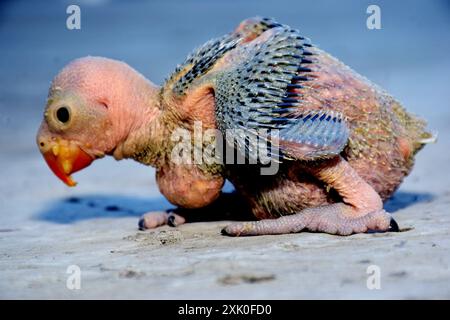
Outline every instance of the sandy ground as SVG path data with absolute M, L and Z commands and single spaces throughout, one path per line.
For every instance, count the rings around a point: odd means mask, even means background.
M 450 298 L 450 209 L 450 182 L 447 168 L 450 161 L 450 75 L 449 6 L 445 1 L 396 3 L 379 2 L 382 12 L 382 30 L 370 31 L 365 26 L 367 2 L 344 2 L 320 1 L 308 6 L 299 6 L 297 1 L 270 3 L 255 1 L 230 4 L 209 1 L 177 2 L 156 1 L 147 3 L 133 2 L 128 6 L 114 1 L 79 1 L 82 9 L 82 31 L 70 31 L 65 28 L 67 2 L 54 3 L 14 1 L 0 3 L 0 141 L 2 177 L 0 181 L 0 298 L 185 298 L 273 298 Z M 197 45 L 210 38 L 228 31 L 244 18 L 258 14 L 270 16 L 299 28 L 316 43 L 391 92 L 412 111 L 428 118 L 430 127 L 439 131 L 439 143 L 427 146 L 418 156 L 415 169 L 387 206 L 405 231 L 400 233 L 366 234 L 343 237 L 309 233 L 249 238 L 228 238 L 218 234 L 227 221 L 194 223 L 175 228 L 166 227 L 147 232 L 137 231 L 137 219 L 144 211 L 168 208 L 170 204 L 159 194 L 155 185 L 153 169 L 128 161 L 117 163 L 111 159 L 99 161 L 75 176 L 80 185 L 74 189 L 65 188 L 48 170 L 35 145 L 34 136 L 40 122 L 47 89 L 52 76 L 71 59 L 86 55 L 101 55 L 124 60 L 158 83 Z M 81 290 L 70 290 L 66 287 L 67 267 L 75 264 L 81 268 Z M 367 268 L 372 265 L 380 267 L 381 290 L 369 290 L 366 285 Z

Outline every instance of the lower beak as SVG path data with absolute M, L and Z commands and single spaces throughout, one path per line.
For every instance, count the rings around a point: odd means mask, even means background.
M 63 181 L 67 185 L 71 187 L 77 185 L 70 175 L 88 166 L 93 162 L 94 158 L 81 149 L 78 145 L 61 139 L 60 141 L 54 142 L 50 149 L 44 152 L 43 155 L 49 167 L 57 177 Z

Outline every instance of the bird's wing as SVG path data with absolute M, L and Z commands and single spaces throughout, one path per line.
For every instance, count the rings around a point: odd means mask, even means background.
M 302 98 L 302 86 L 310 86 L 314 81 L 310 67 L 314 58 L 311 52 L 309 41 L 299 35 L 298 31 L 283 25 L 277 25 L 254 39 L 236 48 L 225 57 L 227 61 L 226 66 L 221 68 L 214 77 L 215 111 L 218 126 L 228 143 L 244 151 L 247 158 L 261 157 L 261 150 L 271 157 L 280 156 L 285 159 L 311 160 L 331 157 L 340 153 L 347 143 L 349 132 L 345 118 L 339 113 L 325 107 L 318 110 L 311 110 Z
M 210 40 L 192 52 L 182 64 L 177 66 L 175 70 L 166 81 L 163 87 L 165 94 L 171 98 L 182 99 L 192 89 L 196 90 L 199 85 L 199 80 L 210 71 L 213 69 L 216 64 L 225 54 L 241 45 L 250 41 L 257 37 L 265 31 L 281 25 L 268 18 L 261 18 L 257 17 L 245 20 L 232 32 L 221 37 Z

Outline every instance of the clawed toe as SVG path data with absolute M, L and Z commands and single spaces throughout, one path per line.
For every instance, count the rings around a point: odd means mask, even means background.
M 185 219 L 181 216 L 171 212 L 167 212 L 159 211 L 157 212 L 150 212 L 143 215 L 138 222 L 138 226 L 139 230 L 143 230 L 152 229 L 165 225 L 172 226 L 170 227 L 175 227 L 185 223 Z
M 397 223 L 394 219 L 395 218 L 391 218 L 390 225 L 388 231 L 391 232 L 400 232 L 400 229 Z
M 238 228 L 235 227 L 240 225 L 237 223 L 235 223 L 233 224 L 228 225 L 221 230 L 221 234 L 227 236 L 239 236 L 241 232 L 238 230 L 242 228 Z
M 171 214 L 170 213 L 167 219 L 167 225 L 171 227 L 176 227 L 175 220 L 175 216 Z
M 248 236 L 259 235 L 257 225 L 261 223 L 265 223 L 263 222 L 267 220 L 261 220 L 263 221 L 253 222 L 233 223 L 227 226 L 221 230 L 221 234 L 223 235 L 230 236 Z
M 146 230 L 145 223 L 145 221 L 143 217 L 141 217 L 138 222 L 138 229 L 142 231 Z

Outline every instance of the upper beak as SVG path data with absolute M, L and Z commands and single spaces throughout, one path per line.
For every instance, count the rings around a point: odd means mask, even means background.
M 74 142 L 60 139 L 57 139 L 43 144 L 43 142 L 40 143 L 40 149 L 48 165 L 55 175 L 67 185 L 71 187 L 77 185 L 70 175 L 88 166 L 93 162 L 94 158 L 84 151 Z

